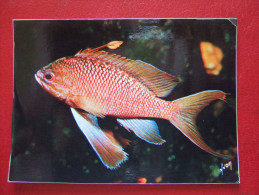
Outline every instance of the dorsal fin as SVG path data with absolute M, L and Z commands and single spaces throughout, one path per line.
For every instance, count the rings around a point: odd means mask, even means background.
M 141 82 L 151 91 L 157 96 L 160 97 L 164 97 L 170 94 L 173 89 L 180 81 L 178 77 L 174 76 L 171 75 L 163 71 L 162 71 L 155 67 L 150 64 L 137 60 L 138 61 L 128 59 L 115 54 L 108 54 L 108 52 L 102 51 L 92 52 L 92 50 L 85 50 L 81 52 L 79 52 L 75 55 L 76 57 L 89 58 L 94 58 L 98 59 L 115 66 L 119 67 L 126 72 Z
M 164 97 L 170 94 L 171 92 L 174 88 L 180 81 L 178 77 L 174 76 L 171 75 L 155 67 L 150 64 L 143 62 L 139 60 L 135 61 L 126 59 L 124 62 L 126 63 L 119 63 L 118 65 L 120 66 L 126 71 L 131 73 L 142 81 L 143 81 L 146 86 L 157 96 L 160 97 Z
M 89 52 L 93 52 L 92 53 L 97 51 L 102 48 L 107 47 L 110 49 L 115 49 L 119 47 L 120 47 L 120 45 L 124 42 L 122 41 L 111 41 L 113 42 L 109 42 L 109 43 L 98 47 L 93 49 L 92 48 L 84 49 L 86 50 L 81 50 L 74 56 L 77 56 L 79 54 L 85 54 Z

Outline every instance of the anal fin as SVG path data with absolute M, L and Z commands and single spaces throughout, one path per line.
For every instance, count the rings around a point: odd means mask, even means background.
M 142 119 L 117 119 L 118 122 L 125 128 L 132 131 L 140 138 L 152 144 L 160 145 L 164 143 L 166 141 L 164 140 L 163 140 L 159 134 L 158 126 L 154 120 Z

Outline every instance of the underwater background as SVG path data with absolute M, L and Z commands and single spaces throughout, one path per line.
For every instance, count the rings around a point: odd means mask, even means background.
M 237 151 L 236 112 L 236 27 L 228 20 L 165 19 L 153 20 L 142 19 L 144 20 L 26 20 L 14 21 L 14 96 L 11 161 L 9 179 L 11 181 L 52 182 L 91 183 L 231 183 L 239 182 Z M 213 149 L 221 153 L 228 154 L 234 156 L 229 160 L 219 158 L 200 149 L 187 138 L 168 121 L 160 119 L 155 119 L 159 127 L 160 134 L 167 142 L 160 146 L 150 144 L 140 139 L 120 126 L 113 117 L 107 117 L 99 120 L 100 127 L 118 132 L 124 137 L 131 140 L 130 146 L 124 149 L 129 155 L 129 160 L 124 163 L 117 170 L 109 170 L 103 165 L 83 134 L 77 126 L 68 106 L 53 97 L 43 90 L 33 77 L 37 70 L 61 57 L 72 56 L 82 49 L 98 47 L 114 40 L 124 40 L 123 46 L 115 50 L 104 50 L 135 60 L 142 60 L 168 73 L 179 77 L 182 81 L 165 100 L 173 100 L 206 90 L 221 90 L 230 94 L 227 99 L 228 103 L 221 101 L 215 101 L 207 107 L 198 115 L 197 124 L 200 132 L 206 143 Z M 209 42 L 222 51 L 223 57 L 221 62 L 222 68 L 219 73 L 207 74 L 200 47 L 201 42 Z M 227 169 L 221 174 L 220 167 L 230 161 L 232 165 L 232 170 Z M 217 53 L 213 58 L 217 59 Z

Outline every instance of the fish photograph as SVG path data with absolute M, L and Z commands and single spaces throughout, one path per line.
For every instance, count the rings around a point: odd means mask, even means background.
M 14 40 L 14 64 L 12 141 L 9 174 L 9 182 L 97 183 L 117 184 L 122 183 L 161 184 L 194 183 L 239 183 L 237 130 L 236 85 L 236 19 L 102 19 L 97 20 L 13 20 Z

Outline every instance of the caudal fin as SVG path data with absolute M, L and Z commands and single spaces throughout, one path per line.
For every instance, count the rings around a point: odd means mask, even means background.
M 209 90 L 207 91 L 202 92 L 192 95 L 176 100 L 172 102 L 173 110 L 176 111 L 172 116 L 170 120 L 171 123 L 176 127 L 187 137 L 194 143 L 202 149 L 211 154 L 224 158 L 229 158 L 230 156 L 222 154 L 216 152 L 207 145 L 204 141 L 197 129 L 196 122 L 196 118 L 200 111 L 205 107 L 211 102 L 219 99 L 225 101 L 226 93 L 219 91 L 213 90 Z

